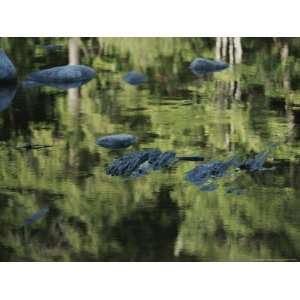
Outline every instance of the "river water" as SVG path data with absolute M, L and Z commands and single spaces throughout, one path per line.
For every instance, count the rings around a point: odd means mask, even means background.
M 19 81 L 16 87 L 0 87 L 0 261 L 255 261 L 300 260 L 300 171 L 299 166 L 300 144 L 300 39 L 244 38 L 80 38 L 0 38 L 0 44 L 16 66 Z M 234 155 L 245 156 L 263 151 L 273 144 L 278 145 L 271 152 L 266 163 L 270 170 L 251 173 L 242 171 L 217 179 L 219 189 L 205 192 L 184 179 L 186 173 L 197 166 L 200 162 L 179 162 L 171 169 L 156 171 L 135 180 L 105 175 L 105 169 L 110 162 L 124 154 L 148 148 L 175 152 L 181 155 L 200 155 L 205 157 L 205 162 L 228 159 Z M 79 88 L 64 90 L 48 86 L 30 87 L 21 84 L 29 72 L 69 63 L 79 63 L 89 65 L 97 71 L 97 77 Z M 125 150 L 110 150 L 96 146 L 96 137 L 115 133 L 129 133 L 137 136 L 140 142 Z M 222 59 L 232 65 L 222 72 L 197 77 L 187 68 L 195 57 Z M 147 81 L 138 87 L 128 85 L 121 77 L 131 69 L 146 74 Z M 40 144 L 53 146 L 43 149 L 26 150 L 17 147 L 25 144 Z M 234 184 L 243 193 L 227 193 L 228 186 Z

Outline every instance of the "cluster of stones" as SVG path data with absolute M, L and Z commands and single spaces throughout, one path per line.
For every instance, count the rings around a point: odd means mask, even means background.
M 149 173 L 149 171 L 172 167 L 178 160 L 197 161 L 203 160 L 202 156 L 177 156 L 175 152 L 170 151 L 166 152 L 162 152 L 156 149 L 148 149 L 127 154 L 113 161 L 106 170 L 107 174 L 114 176 L 139 177 Z M 218 186 L 214 183 L 210 184 L 211 180 L 224 176 L 231 167 L 252 172 L 257 171 L 266 170 L 263 166 L 268 156 L 268 152 L 262 152 L 253 157 L 238 163 L 236 157 L 226 161 L 214 161 L 197 166 L 186 174 L 185 179 L 190 182 L 200 187 L 200 189 L 208 191 L 213 190 Z M 44 84 L 61 88 L 68 88 L 78 86 L 96 77 L 96 73 L 94 69 L 84 65 L 65 65 L 34 72 L 29 74 L 26 83 L 29 85 L 39 85 Z M 15 67 L 2 48 L 0 50 L 0 111 L 6 108 L 12 100 L 15 94 L 16 89 L 17 73 Z M 138 137 L 128 134 L 116 134 L 98 138 L 96 143 L 100 146 L 112 149 L 124 149 L 138 142 Z M 196 58 L 189 66 L 190 70 L 197 76 L 213 72 L 222 71 L 230 66 L 226 63 L 219 61 L 200 58 Z M 123 80 L 129 84 L 134 85 L 139 85 L 145 82 L 146 78 L 143 74 L 132 71 L 123 76 Z M 32 145 L 28 149 L 39 148 L 40 145 Z

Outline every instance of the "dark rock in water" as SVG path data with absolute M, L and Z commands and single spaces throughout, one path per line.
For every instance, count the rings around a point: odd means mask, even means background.
M 84 81 L 88 81 L 96 76 L 96 72 L 92 68 L 82 65 L 64 65 L 66 66 L 61 66 L 43 70 L 32 73 L 28 75 L 28 80 L 31 81 L 46 84 L 63 84 L 76 83 Z
M 107 148 L 116 149 L 126 148 L 133 144 L 137 142 L 138 139 L 135 136 L 127 134 L 118 134 L 114 135 L 111 135 L 102 137 L 97 139 L 96 142 L 97 145 Z
M 263 167 L 264 164 L 270 152 L 266 151 L 257 154 L 254 158 L 250 158 L 240 162 L 235 157 L 229 160 L 224 162 L 220 161 L 214 161 L 198 166 L 186 174 L 185 179 L 193 183 L 194 185 L 199 186 L 201 191 L 209 191 L 214 190 L 217 188 L 216 184 L 210 182 L 214 179 L 225 176 L 227 171 L 232 167 L 237 168 L 242 170 L 246 170 L 251 172 L 267 170 L 271 170 L 274 168 L 267 168 Z M 242 194 L 245 190 L 241 188 L 235 187 L 229 187 L 224 191 L 229 194 L 231 193 L 238 195 Z
M 154 170 L 158 170 L 162 168 L 168 168 L 173 165 L 173 164 L 176 160 L 176 153 L 174 152 L 161 152 L 156 155 L 152 155 L 149 159 L 149 163 L 152 165 Z
M 114 176 L 120 176 L 131 177 L 135 178 L 143 176 L 147 174 L 153 170 L 157 170 L 165 168 L 169 168 L 174 165 L 177 161 L 184 160 L 189 160 L 193 161 L 197 156 L 192 156 L 176 157 L 176 153 L 171 151 L 163 152 L 156 149 L 147 149 L 149 150 L 140 151 L 125 155 L 120 158 L 115 160 L 110 164 L 106 170 L 106 174 Z M 200 158 L 199 156 L 196 158 Z
M 145 80 L 146 79 L 144 75 L 140 73 L 134 71 L 130 71 L 132 72 L 129 72 L 125 75 L 123 76 L 123 80 L 132 85 L 137 85 L 142 84 Z
M 175 152 L 162 152 L 153 148 L 148 150 L 140 151 L 129 154 L 115 160 L 110 164 L 106 170 L 107 175 L 118 176 L 132 177 L 136 178 L 148 174 L 152 170 L 158 170 L 164 168 L 169 168 L 177 161 Z
M 23 223 L 23 226 L 29 225 L 41 218 L 47 213 L 48 213 L 49 209 L 50 208 L 43 208 L 41 209 L 35 213 Z
M 12 82 L 16 81 L 17 75 L 16 70 L 13 64 L 8 57 L 3 49 L 0 49 L 0 82 Z
M 268 152 L 260 152 L 253 158 L 247 159 L 238 165 L 238 166 L 241 170 L 256 171 L 267 170 L 263 166 L 269 154 Z
M 198 76 L 199 75 L 207 74 L 208 73 L 220 71 L 225 69 L 229 67 L 229 64 L 225 63 L 221 61 L 212 60 L 200 58 L 196 58 L 190 65 L 189 67 L 194 74 Z
M 4 87 L 0 87 L 0 112 L 8 108 L 15 96 L 16 92 L 16 87 L 15 85 L 11 85 L 11 86 Z
M 224 162 L 220 161 L 215 161 L 205 164 L 196 167 L 190 171 L 186 174 L 185 179 L 198 186 L 203 190 L 207 190 L 206 186 L 208 181 L 215 178 L 225 176 L 226 173 L 229 168 L 236 165 L 236 160 L 237 159 L 233 158 L 229 160 Z
M 114 176 L 131 176 L 131 174 L 139 168 L 139 166 L 148 161 L 151 154 L 151 152 L 149 151 L 138 151 L 140 152 L 136 152 L 126 155 L 125 155 L 120 158 L 115 160 L 108 166 L 106 170 L 106 174 Z M 156 155 L 155 149 L 154 151 L 153 155 Z
M 35 81 L 26 80 L 22 82 L 23 87 L 27 89 L 36 88 L 42 86 L 48 86 L 64 90 L 67 90 L 73 88 L 78 88 L 88 82 L 89 80 L 75 82 L 67 83 L 42 83 Z

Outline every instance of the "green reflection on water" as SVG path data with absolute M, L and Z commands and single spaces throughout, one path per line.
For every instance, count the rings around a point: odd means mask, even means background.
M 300 93 L 300 38 L 274 39 L 155 38 L 83 38 L 79 40 L 60 38 L 1 38 L 0 43 L 15 63 L 21 81 L 31 71 L 76 61 L 92 66 L 97 70 L 98 77 L 79 89 L 64 91 L 48 87 L 27 90 L 19 86 L 16 97 L 8 109 L 0 113 L 0 259 L 6 261 L 58 260 L 75 261 L 224 261 L 284 259 L 300 259 L 300 207 L 298 183 L 299 179 Z M 185 173 L 196 166 L 195 162 L 182 162 L 170 170 L 155 172 L 134 182 L 105 175 L 105 167 L 110 161 L 126 152 L 147 148 L 158 148 L 163 151 L 173 150 L 180 154 L 201 154 L 208 160 L 226 159 L 235 153 L 241 155 L 265 150 L 272 143 L 279 144 L 268 160 L 268 166 L 276 166 L 275 170 L 253 174 L 239 173 L 220 180 L 218 191 L 203 192 L 183 179 Z M 125 151 L 117 152 L 97 147 L 95 141 L 98 136 L 121 132 L 131 133 L 139 137 L 140 143 Z M 195 57 L 220 58 L 232 63 L 232 67 L 222 72 L 197 78 L 188 70 L 188 65 Z M 138 88 L 127 85 L 121 78 L 129 70 L 140 71 L 147 76 L 147 83 Z M 49 208 L 49 213 L 29 226 L 20 229 L 19 225 L 44 206 Z M 29 151 L 21 151 L 13 147 L 26 143 L 54 145 L 52 148 Z M 230 183 L 247 191 L 240 195 L 224 193 Z M 60 44 L 65 48 L 49 54 L 43 46 L 47 44 Z

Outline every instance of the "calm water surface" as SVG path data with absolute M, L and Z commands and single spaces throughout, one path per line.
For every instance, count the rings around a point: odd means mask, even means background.
M 225 40 L 210 38 L 91 38 L 78 40 L 63 38 L 0 38 L 0 47 L 4 48 L 17 68 L 19 80 L 15 96 L 13 88 L 0 87 L 1 110 L 0 115 L 0 261 L 229 261 L 300 260 L 300 171 L 299 167 L 300 143 L 300 39 L 229 39 Z M 130 152 L 147 148 L 157 148 L 163 151 L 175 151 L 179 154 L 204 155 L 205 161 L 229 159 L 234 154 L 244 155 L 263 151 L 272 143 L 279 145 L 272 152 L 266 165 L 276 169 L 252 174 L 241 172 L 218 180 L 219 189 L 204 193 L 183 178 L 185 174 L 200 162 L 181 162 L 169 170 L 158 171 L 136 180 L 126 180 L 105 175 L 105 168 L 113 159 Z M 77 89 L 63 90 L 45 86 L 30 88 L 22 86 L 21 81 L 32 71 L 70 63 L 87 64 L 97 70 L 97 78 Z M 220 58 L 232 64 L 228 70 L 197 78 L 187 67 L 195 57 Z M 114 151 L 98 147 L 95 142 L 97 137 L 114 133 L 129 133 L 139 137 L 139 143 L 126 150 Z M 128 86 L 121 77 L 132 69 L 147 75 L 147 82 L 139 87 Z M 53 147 L 28 151 L 15 148 L 28 143 L 53 145 Z M 225 193 L 231 183 L 245 191 L 240 195 Z M 2 102 L 8 92 L 13 100 L 5 104 Z M 56 48 L 44 48 L 49 44 L 61 46 Z

